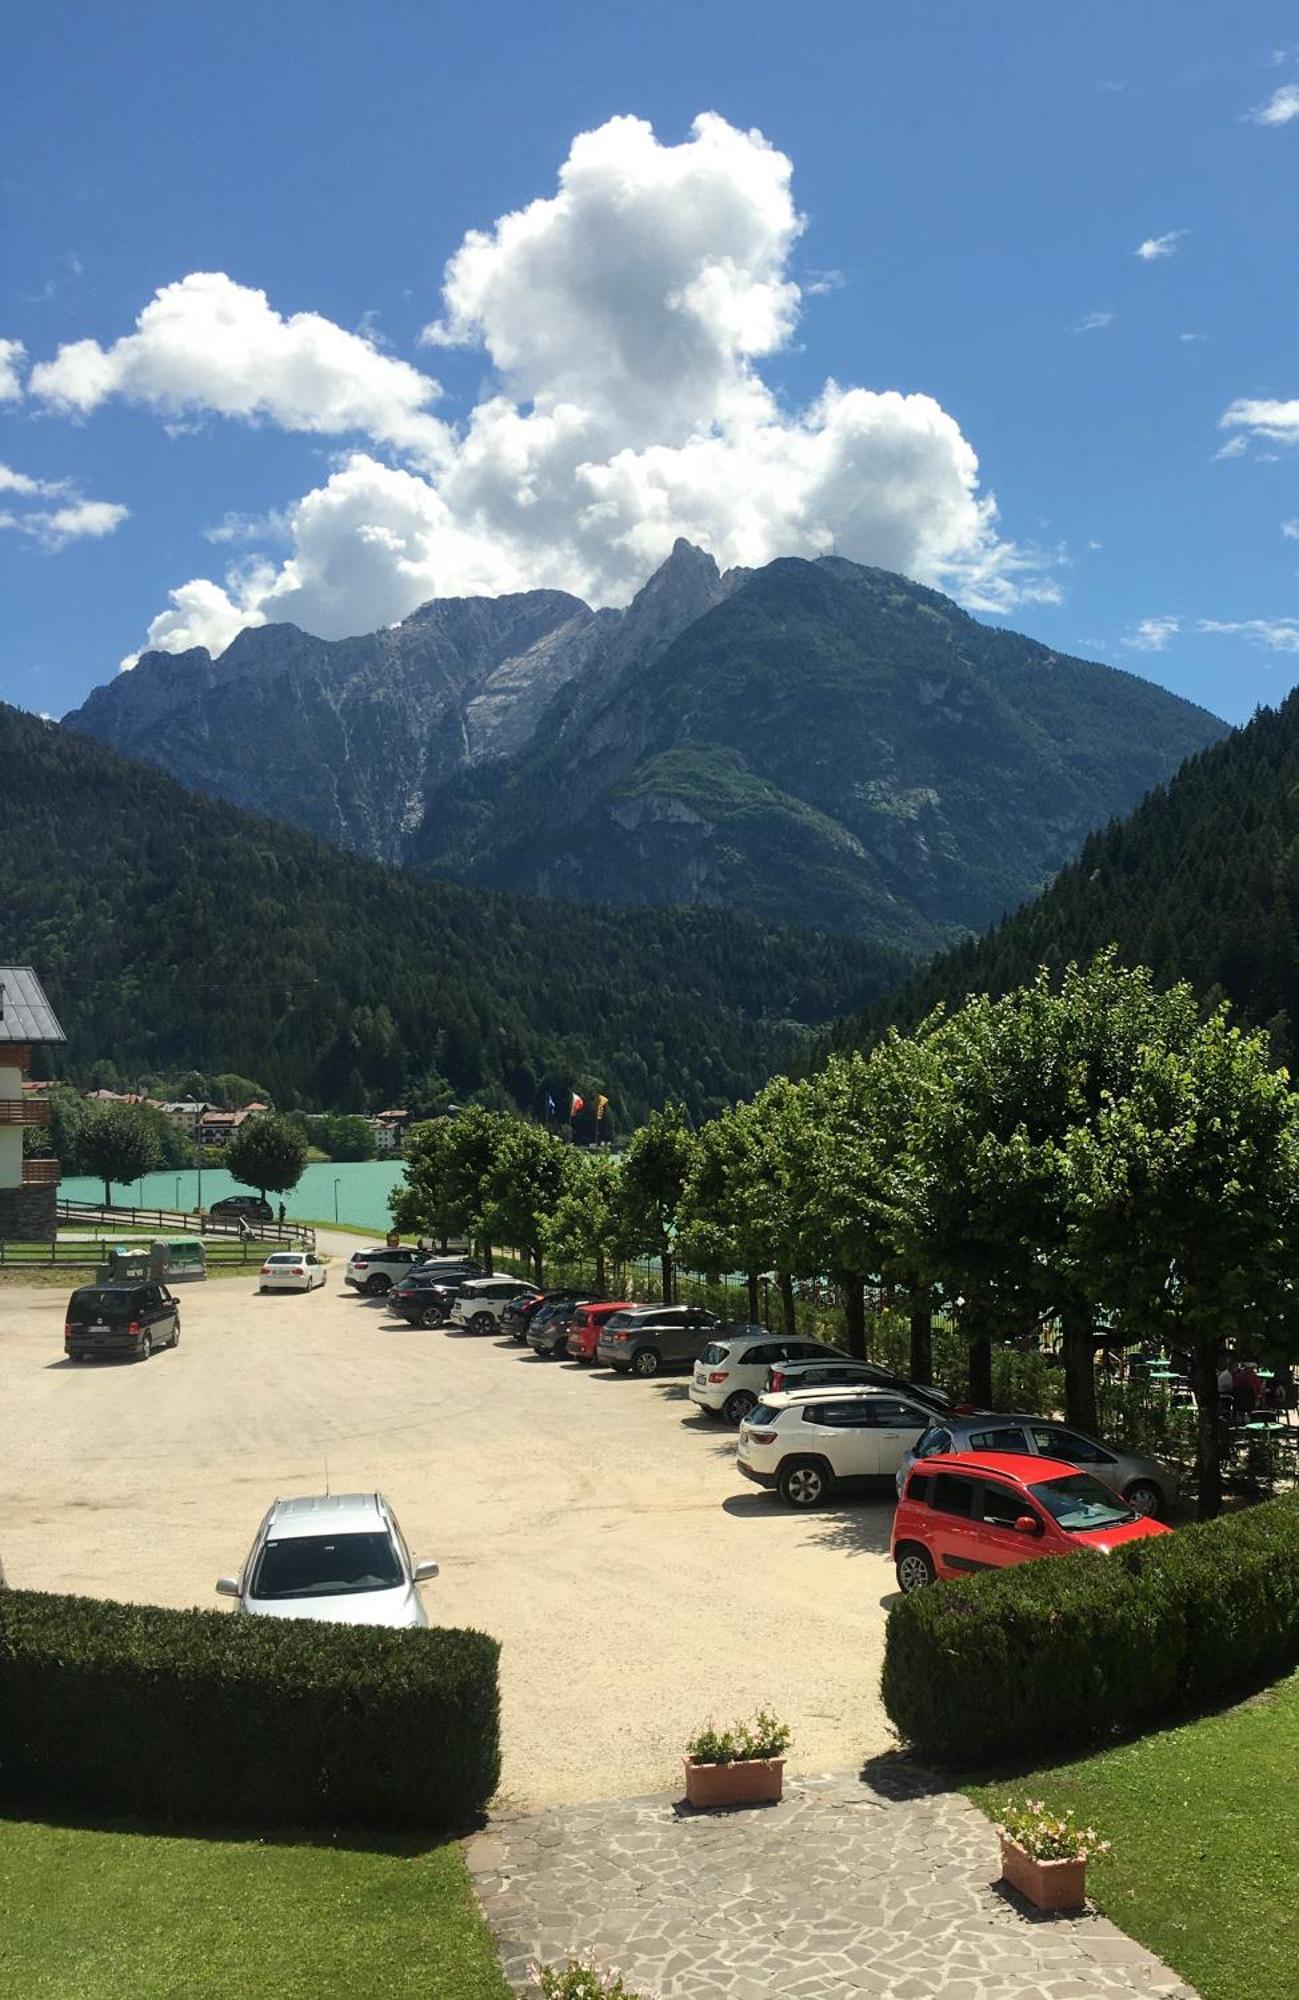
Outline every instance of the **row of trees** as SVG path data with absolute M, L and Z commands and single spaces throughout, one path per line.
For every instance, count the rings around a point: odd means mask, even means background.
M 112 1102 L 88 1102 L 76 1093 L 61 1090 L 50 1094 L 55 1099 L 49 1142 L 65 1173 L 93 1175 L 103 1181 L 105 1206 L 112 1206 L 112 1184 L 128 1185 L 157 1170 L 193 1167 L 195 1158 L 194 1142 L 170 1123 L 155 1107 Z M 266 1193 L 287 1193 L 301 1177 L 309 1148 L 303 1129 L 291 1119 L 267 1114 L 252 1117 L 238 1128 L 223 1150 L 222 1163 L 237 1181 Z
M 661 1259 L 664 1297 L 672 1296 L 674 1265 L 746 1274 L 755 1318 L 759 1273 L 774 1271 L 791 1330 L 795 1279 L 832 1276 L 843 1298 L 849 1351 L 866 1353 L 865 1285 L 883 1283 L 908 1301 L 913 1378 L 932 1380 L 932 1320 L 936 1306 L 956 1314 L 967 1345 L 969 1398 L 990 1402 L 993 1341 L 1035 1341 L 1048 1323 L 1060 1328 L 1067 1418 L 1082 1428 L 1096 1428 L 1095 1357 L 1100 1344 L 1151 1338 L 1187 1354 L 1200 1415 L 1197 1460 L 1201 1512 L 1214 1514 L 1222 1504 L 1216 1419 L 1218 1358 L 1227 1343 L 1285 1359 L 1299 1347 L 1295 1248 L 1299 1240 L 1299 1110 L 1286 1073 L 1273 1068 L 1266 1036 L 1234 1027 L 1224 1006 L 1205 1018 L 1187 985 L 1159 992 L 1150 976 L 1103 953 L 1088 967 L 932 1015 L 910 1036 L 890 1031 L 870 1052 L 836 1056 L 815 1077 L 777 1080 L 696 1133 L 678 1109 L 652 1115 L 618 1160 L 580 1155 L 536 1127 L 481 1111 L 416 1129 L 408 1145 L 407 1180 L 392 1204 L 398 1225 L 527 1250 L 541 1278 L 545 1258 L 602 1260 L 650 1255 Z

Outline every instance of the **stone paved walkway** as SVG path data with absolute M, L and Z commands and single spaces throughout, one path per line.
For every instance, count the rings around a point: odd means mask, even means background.
M 810 1777 L 787 1783 L 785 1801 L 775 1807 L 699 1815 L 664 1797 L 500 1817 L 468 1844 L 469 1866 L 511 1982 L 523 1993 L 529 1961 L 559 1960 L 593 1945 L 602 1963 L 619 1965 L 631 1986 L 666 2000 L 965 2000 L 1130 2000 L 1138 1994 L 1197 2000 L 1190 1986 L 1097 1913 L 1043 1919 L 993 1883 L 999 1872 L 997 1840 L 986 1820 L 961 1795 L 935 1789 L 901 1760 L 881 1759 L 859 1777 Z

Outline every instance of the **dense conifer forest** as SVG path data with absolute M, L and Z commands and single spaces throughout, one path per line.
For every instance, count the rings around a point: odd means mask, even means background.
M 1299 1044 L 1299 702 L 1298 691 L 1276 709 L 1261 710 L 1245 728 L 1190 760 L 1168 785 L 1156 788 L 1131 815 L 1092 836 L 1046 891 L 984 936 L 937 957 L 923 972 L 836 1029 L 832 1042 L 840 1049 L 867 1044 L 888 1024 L 911 1025 L 939 1002 L 954 1003 L 972 991 L 1003 993 L 1030 977 L 1039 963 L 1056 968 L 1114 942 L 1125 962 L 1147 964 L 1162 983 L 1187 979 L 1207 1003 L 1226 996 L 1244 1021 L 1269 1028 L 1277 1059 L 1293 1067 Z
M 565 1090 L 609 1096 L 611 1129 L 625 1129 L 671 1097 L 704 1118 L 799 1058 L 815 1031 L 901 973 L 902 960 L 854 940 L 778 931 L 756 919 L 717 910 L 587 908 L 419 880 L 331 849 L 311 837 L 200 796 L 59 726 L 0 705 L 0 960 L 35 964 L 70 1038 L 58 1061 L 71 1074 L 111 1057 L 121 1077 L 226 1069 L 258 1078 L 282 1106 L 351 1111 L 409 1101 L 419 1109 L 470 1097 L 536 1112 L 550 1091 L 566 1113 Z

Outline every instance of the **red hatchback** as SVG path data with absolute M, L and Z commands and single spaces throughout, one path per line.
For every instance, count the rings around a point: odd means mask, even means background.
M 576 1308 L 567 1334 L 567 1354 L 585 1365 L 595 1362 L 597 1341 L 607 1319 L 615 1313 L 628 1310 L 631 1302 L 602 1302 L 583 1304 Z
M 1162 1522 L 1135 1513 L 1126 1502 L 1090 1474 L 1056 1460 L 988 1453 L 934 1456 L 919 1462 L 908 1478 L 894 1515 L 892 1553 L 901 1590 L 908 1593 L 934 1581 L 1090 1548 L 1105 1553 L 1124 1543 L 1171 1531 Z

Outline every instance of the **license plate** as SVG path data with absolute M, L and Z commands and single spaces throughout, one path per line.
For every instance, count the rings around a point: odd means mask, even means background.
M 105 1333 L 110 1330 L 106 1322 L 94 1322 L 89 1326 L 89 1331 L 93 1333 Z

